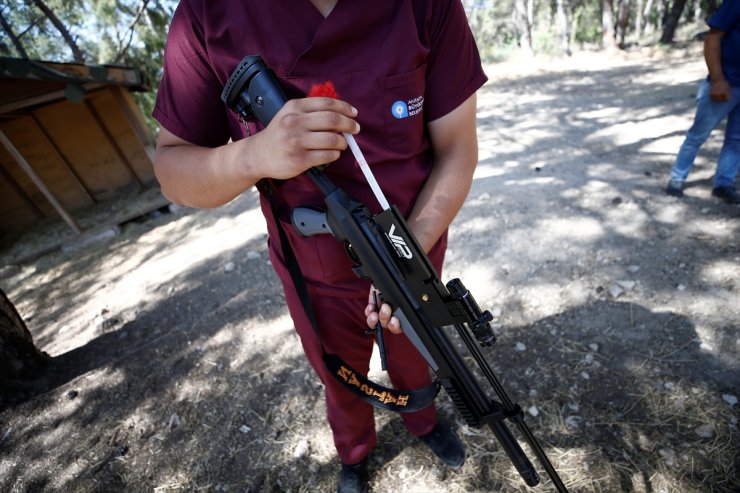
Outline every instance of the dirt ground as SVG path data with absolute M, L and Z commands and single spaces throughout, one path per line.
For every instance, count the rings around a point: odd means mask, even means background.
M 740 385 L 740 208 L 719 202 L 710 196 L 711 180 L 723 133 L 715 132 L 700 153 L 683 199 L 666 196 L 662 190 L 676 151 L 693 116 L 693 97 L 705 70 L 698 43 L 669 49 L 637 49 L 624 53 L 580 53 L 567 60 L 539 58 L 489 65 L 490 82 L 479 93 L 480 162 L 469 198 L 452 228 L 444 278 L 461 277 L 482 307 L 492 310 L 498 342 L 485 353 L 510 396 L 524 408 L 526 420 L 571 492 L 626 492 L 675 493 L 740 491 L 740 435 L 738 428 Z M 338 465 L 327 424 L 321 386 L 305 361 L 266 254 L 265 230 L 253 191 L 218 210 L 172 209 L 125 224 L 115 237 L 59 250 L 18 265 L 15 260 L 39 246 L 43 233 L 3 251 L 0 285 L 15 302 L 40 347 L 53 357 L 52 370 L 36 393 L 0 403 L 0 492 L 334 492 Z M 488 429 L 468 428 L 446 395 L 439 395 L 439 414 L 457 426 L 470 454 L 460 471 L 447 471 L 403 427 L 397 414 L 376 412 L 380 443 L 371 458 L 373 492 L 555 491 L 540 467 L 544 483 L 533 489 L 524 485 Z M 66 232 L 57 225 L 44 230 L 58 240 Z

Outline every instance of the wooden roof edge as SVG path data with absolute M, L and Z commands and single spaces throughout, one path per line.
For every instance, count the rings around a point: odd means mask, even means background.
M 73 63 L 45 61 L 6 57 L 0 57 L 0 78 L 30 80 L 42 80 L 79 83 L 92 82 L 124 86 L 133 91 L 146 91 L 150 90 L 140 70 L 134 68 L 115 65 Z

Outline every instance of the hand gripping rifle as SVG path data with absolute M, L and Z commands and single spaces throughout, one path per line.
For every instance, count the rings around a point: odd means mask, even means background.
M 305 171 L 325 197 L 326 213 L 301 207 L 293 211 L 293 224 L 306 236 L 329 232 L 344 244 L 355 265 L 352 270 L 360 277 L 370 279 L 386 301 L 396 307 L 394 314 L 400 321 L 404 332 L 425 359 L 468 424 L 474 427 L 488 425 L 527 485 L 534 486 L 540 482 L 539 475 L 515 438 L 507 423 L 513 423 L 529 445 L 559 492 L 568 492 L 525 420 L 521 407 L 513 402 L 488 364 L 479 346 L 491 346 L 496 340 L 489 323 L 492 319 L 490 312 L 481 310 L 471 294 L 459 279 L 453 279 L 444 285 L 395 206 L 390 206 L 374 217 L 365 205 L 334 185 L 321 169 L 313 168 Z M 276 77 L 259 56 L 249 56 L 243 59 L 228 81 L 222 93 L 222 100 L 243 119 L 257 118 L 266 126 L 287 100 Z M 489 398 L 444 331 L 446 326 L 454 326 L 482 374 L 496 393 L 498 401 Z M 338 379 L 347 381 L 347 368 L 340 365 Z M 374 384 L 362 388 L 367 393 Z M 382 353 L 382 340 L 379 336 L 379 344 Z M 358 163 L 365 161 L 359 154 Z

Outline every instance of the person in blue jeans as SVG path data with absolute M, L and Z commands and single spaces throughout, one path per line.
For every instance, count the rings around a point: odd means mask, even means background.
M 701 84 L 698 92 L 695 118 L 677 155 L 666 190 L 667 195 L 683 196 L 683 187 L 699 150 L 714 129 L 727 118 L 724 143 L 720 154 L 713 182 L 712 194 L 728 203 L 735 204 L 740 203 L 740 196 L 735 188 L 735 181 L 740 165 L 740 1 L 732 0 L 725 0 L 719 9 L 707 22 L 710 28 L 704 42 L 704 55 L 709 75 Z

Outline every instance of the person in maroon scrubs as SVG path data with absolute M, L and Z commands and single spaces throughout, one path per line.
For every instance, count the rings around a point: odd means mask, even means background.
M 269 202 L 261 196 L 261 205 L 267 221 L 270 259 L 283 285 L 288 307 L 308 359 L 325 386 L 328 419 L 341 463 L 339 491 L 367 491 L 367 457 L 376 444 L 373 408 L 328 374 L 321 358 L 321 344 L 362 373 L 367 373 L 374 340 L 364 332 L 378 321 L 395 335 L 385 337 L 389 376 L 395 388 L 418 389 L 431 383 L 428 365 L 404 335 L 388 304 L 377 309 L 369 300 L 370 281 L 357 278 L 342 244 L 328 234 L 304 238 L 288 222 L 292 208 L 300 206 L 322 207 L 324 197 L 303 172 L 311 167 L 331 163 L 324 171 L 334 183 L 378 213 L 381 209 L 340 133 L 353 134 L 389 202 L 398 207 L 437 270 L 441 272 L 448 227 L 466 198 L 477 161 L 476 92 L 487 80 L 460 0 L 356 2 L 345 0 L 296 0 L 244 1 L 181 0 L 172 20 L 165 51 L 164 68 L 153 115 L 161 124 L 154 165 L 163 193 L 173 202 L 192 207 L 217 207 L 230 201 L 262 179 L 269 180 L 277 210 L 305 278 L 321 331 L 321 341 L 308 320 L 286 267 Z M 265 129 L 256 122 L 243 122 L 219 100 L 222 89 L 232 72 L 245 55 L 260 55 L 281 81 L 290 99 Z M 410 434 L 420 437 L 447 466 L 460 467 L 465 459 L 464 447 L 450 427 L 438 421 L 432 404 L 420 411 L 401 414 Z M 340 99 L 306 96 L 313 85 L 331 80 Z

